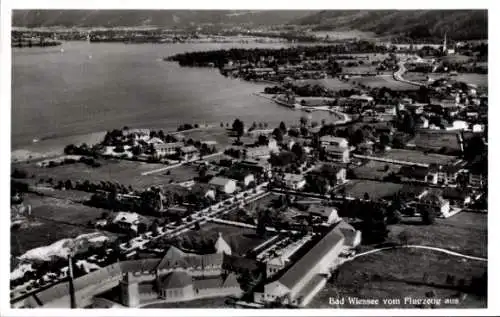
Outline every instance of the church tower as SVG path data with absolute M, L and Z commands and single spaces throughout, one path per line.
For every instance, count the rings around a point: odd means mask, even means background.
M 122 304 L 129 307 L 135 307 L 139 305 L 139 300 L 140 300 L 138 287 L 138 283 L 131 281 L 131 273 L 128 271 L 120 282 Z

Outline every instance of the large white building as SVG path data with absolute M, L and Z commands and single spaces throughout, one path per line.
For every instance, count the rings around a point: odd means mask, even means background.
M 343 163 L 348 163 L 350 159 L 349 158 L 349 152 L 348 141 L 344 138 L 336 137 L 327 135 L 320 138 L 320 144 L 325 150 L 330 160 Z
M 219 191 L 228 194 L 233 194 L 236 189 L 236 183 L 234 180 L 226 178 L 220 177 L 215 177 L 210 180 L 209 185 L 213 186 L 214 187 Z

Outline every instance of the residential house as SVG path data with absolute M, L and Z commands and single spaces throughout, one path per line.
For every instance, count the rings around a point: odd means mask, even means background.
M 349 151 L 348 142 L 345 138 L 335 137 L 327 135 L 320 138 L 320 144 L 325 150 L 329 159 L 336 162 L 349 163 L 350 160 L 349 155 Z
M 470 203 L 471 203 L 472 198 L 472 194 L 470 190 L 464 189 L 460 189 L 456 187 L 446 187 L 443 191 L 442 195 L 444 199 L 448 200 L 452 206 L 463 207 L 464 207 Z
M 136 213 L 124 212 L 118 212 L 118 213 L 114 218 L 112 222 L 112 223 L 116 225 L 122 230 L 126 231 L 131 230 L 137 232 L 138 226 L 139 222 L 140 224 L 140 219 L 138 214 Z
M 426 167 L 415 165 L 409 166 L 411 165 L 406 165 L 401 168 L 399 172 L 401 179 L 401 181 L 406 182 L 429 183 L 433 184 L 437 184 L 437 170 Z
M 450 165 L 439 166 L 438 169 L 438 183 L 443 184 L 455 184 L 458 176 L 461 170 L 461 167 L 457 165 L 453 165 L 449 164 Z
M 437 213 L 445 218 L 449 216 L 450 212 L 450 203 L 449 201 L 444 199 L 441 194 L 438 193 L 433 191 L 429 191 L 420 199 L 419 204 L 425 206 L 433 208 Z
M 255 178 L 253 174 L 243 169 L 242 170 L 234 168 L 229 170 L 225 173 L 226 178 L 227 177 L 236 180 L 239 186 L 243 188 L 244 188 L 248 187 L 251 183 L 255 183 Z
M 379 104 L 375 106 L 375 109 L 377 113 L 388 115 L 392 115 L 394 116 L 397 114 L 396 107 L 395 105 L 391 105 Z
M 192 146 L 185 146 L 180 148 L 179 150 L 180 158 L 184 160 L 190 160 L 199 157 L 199 151 L 196 147 L 191 145 Z
M 310 215 L 317 216 L 321 217 L 324 221 L 325 223 L 329 224 L 333 224 L 338 222 L 342 219 L 338 216 L 338 212 L 336 208 L 327 206 L 323 206 L 318 204 L 312 204 L 308 207 L 307 211 Z
M 210 185 L 201 183 L 196 183 L 195 185 L 191 187 L 190 192 L 200 197 L 208 198 L 212 200 L 215 200 L 216 194 L 215 190 Z
M 177 153 L 177 150 L 184 146 L 182 142 L 171 142 L 169 143 L 155 143 L 153 146 L 155 151 L 155 155 L 158 157 L 162 157 L 170 155 L 173 155 Z
M 234 180 L 222 177 L 215 177 L 210 180 L 209 185 L 213 186 L 218 191 L 223 193 L 230 194 L 234 193 L 236 189 L 236 183 Z
M 291 189 L 294 190 L 298 190 L 302 189 L 305 185 L 306 181 L 303 175 L 292 174 L 290 173 L 285 173 L 285 174 L 282 180 L 286 187 Z
M 236 166 L 238 168 L 249 171 L 256 176 L 260 175 L 263 176 L 270 177 L 271 175 L 271 165 L 268 161 L 262 160 L 257 160 L 247 159 L 237 163 Z

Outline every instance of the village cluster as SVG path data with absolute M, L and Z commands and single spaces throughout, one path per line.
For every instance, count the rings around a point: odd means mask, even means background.
M 359 54 L 316 48 L 297 53 L 292 50 L 268 50 L 250 66 L 241 61 L 215 58 L 206 52 L 173 58 L 189 65 L 188 58 L 199 59 L 197 66 L 220 66 L 223 74 L 278 82 L 262 94 L 281 104 L 306 111 L 299 122 L 284 122 L 272 127 L 240 118 L 231 123 L 197 126 L 179 133 L 127 128 L 107 132 L 100 145 L 68 145 L 62 157 L 36 162 L 13 164 L 12 183 L 13 226 L 21 230 L 40 217 L 34 202 L 39 196 L 61 199 L 61 195 L 89 211 L 82 226 L 99 234 L 87 234 L 30 250 L 21 255 L 16 274 L 11 274 L 11 302 L 13 307 L 144 307 L 150 305 L 224 297 L 233 305 L 252 307 L 306 307 L 328 283 L 333 281 L 342 264 L 355 258 L 362 245 L 376 245 L 386 241 L 392 225 L 411 218 L 428 226 L 463 212 L 487 212 L 487 90 L 456 79 L 470 64 L 459 66 L 446 60 L 458 51 L 475 56 L 476 45 L 461 44 L 447 49 L 446 38 L 443 49 L 421 48 L 404 48 L 391 52 L 357 43 L 356 50 L 374 51 L 383 58 L 373 62 Z M 368 74 L 342 71 L 365 64 L 376 68 Z M 319 122 L 313 120 L 312 111 L 328 111 L 332 116 Z M 328 80 L 347 85 L 351 88 L 330 89 Z M 248 59 L 259 50 L 223 54 L 244 55 Z M 114 181 L 98 178 L 108 172 Z M 133 176 L 123 166 L 135 167 Z M 439 79 L 432 79 L 436 72 L 442 75 Z

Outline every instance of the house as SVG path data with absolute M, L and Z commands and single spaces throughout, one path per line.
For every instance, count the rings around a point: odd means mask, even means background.
M 180 158 L 184 160 L 189 160 L 199 157 L 199 152 L 197 148 L 195 146 L 191 145 L 189 146 L 185 146 L 180 148 L 179 150 Z
M 340 219 L 335 226 L 333 230 L 334 231 L 340 234 L 344 237 L 344 245 L 349 248 L 354 248 L 358 246 L 361 242 L 361 231 L 357 230 L 352 226 L 340 218 L 338 219 Z
M 283 178 L 282 180 L 286 187 L 291 189 L 294 190 L 298 190 L 302 189 L 305 185 L 306 181 L 303 175 L 292 174 L 290 173 L 285 173 Z
M 406 182 L 411 182 L 426 183 L 437 184 L 437 170 L 426 167 L 415 165 L 406 165 L 401 168 L 399 172 L 401 179 L 401 181 Z
M 162 157 L 170 155 L 173 155 L 177 153 L 177 150 L 184 146 L 182 142 L 171 142 L 169 143 L 157 143 L 153 144 L 153 147 L 155 151 L 156 156 L 158 157 Z
M 469 184 L 474 187 L 481 187 L 485 185 L 487 181 L 488 175 L 488 165 L 486 160 L 482 159 L 482 160 L 476 162 L 471 165 L 469 169 Z
M 234 180 L 222 177 L 215 177 L 210 180 L 209 185 L 215 187 L 217 191 L 219 191 L 223 193 L 230 194 L 234 193 L 236 189 L 236 183 Z
M 327 155 L 330 160 L 343 163 L 349 163 L 350 159 L 349 158 L 349 151 L 348 142 L 345 138 L 335 137 L 327 135 L 320 138 L 320 142 L 321 146 L 325 149 Z
M 429 191 L 422 197 L 418 203 L 419 205 L 428 206 L 434 209 L 436 213 L 437 213 L 444 217 L 448 217 L 450 213 L 450 202 L 442 197 L 442 195 L 433 191 Z
M 458 176 L 461 169 L 461 167 L 457 165 L 452 165 L 448 164 L 450 165 L 439 166 L 438 171 L 438 183 L 443 184 L 455 184 Z
M 195 185 L 191 187 L 190 192 L 200 197 L 208 198 L 212 200 L 215 200 L 216 194 L 215 190 L 209 185 L 207 184 L 200 183 L 196 183 Z
M 138 214 L 136 213 L 124 212 L 118 212 L 118 213 L 113 220 L 112 223 L 118 226 L 120 229 L 125 230 L 132 230 L 136 232 L 137 232 L 138 224 L 140 223 L 140 219 Z
M 308 208 L 307 211 L 310 215 L 322 217 L 321 218 L 325 220 L 323 221 L 328 224 L 333 224 L 338 222 L 342 219 L 338 216 L 338 212 L 336 208 L 315 204 L 311 204 Z
M 336 180 L 336 184 L 341 184 L 345 183 L 347 179 L 346 174 L 347 176 L 347 172 L 346 165 L 342 164 L 324 164 L 323 166 L 314 170 L 309 173 L 312 175 L 325 176 L 332 179 L 333 179 L 334 176 Z
M 247 170 L 253 174 L 258 177 L 259 175 L 262 176 L 270 177 L 271 175 L 271 164 L 267 161 L 263 160 L 247 159 L 242 161 L 241 161 L 236 164 L 236 167 L 243 170 Z
M 429 128 L 429 121 L 426 117 L 422 116 L 419 116 L 417 120 L 417 124 L 418 128 L 426 129 Z
M 224 175 L 229 178 L 237 181 L 239 186 L 243 188 L 244 188 L 248 187 L 251 183 L 255 183 L 255 178 L 253 174 L 243 169 L 243 170 L 233 168 L 233 169 L 228 170 Z
M 446 187 L 443 191 L 442 195 L 444 199 L 448 200 L 452 206 L 463 207 L 471 203 L 472 198 L 472 194 L 470 190 L 464 189 L 460 189 L 456 187 Z
M 387 115 L 391 115 L 395 116 L 397 114 L 396 107 L 395 105 L 391 105 L 379 104 L 375 106 L 375 109 L 378 114 L 379 113 Z

